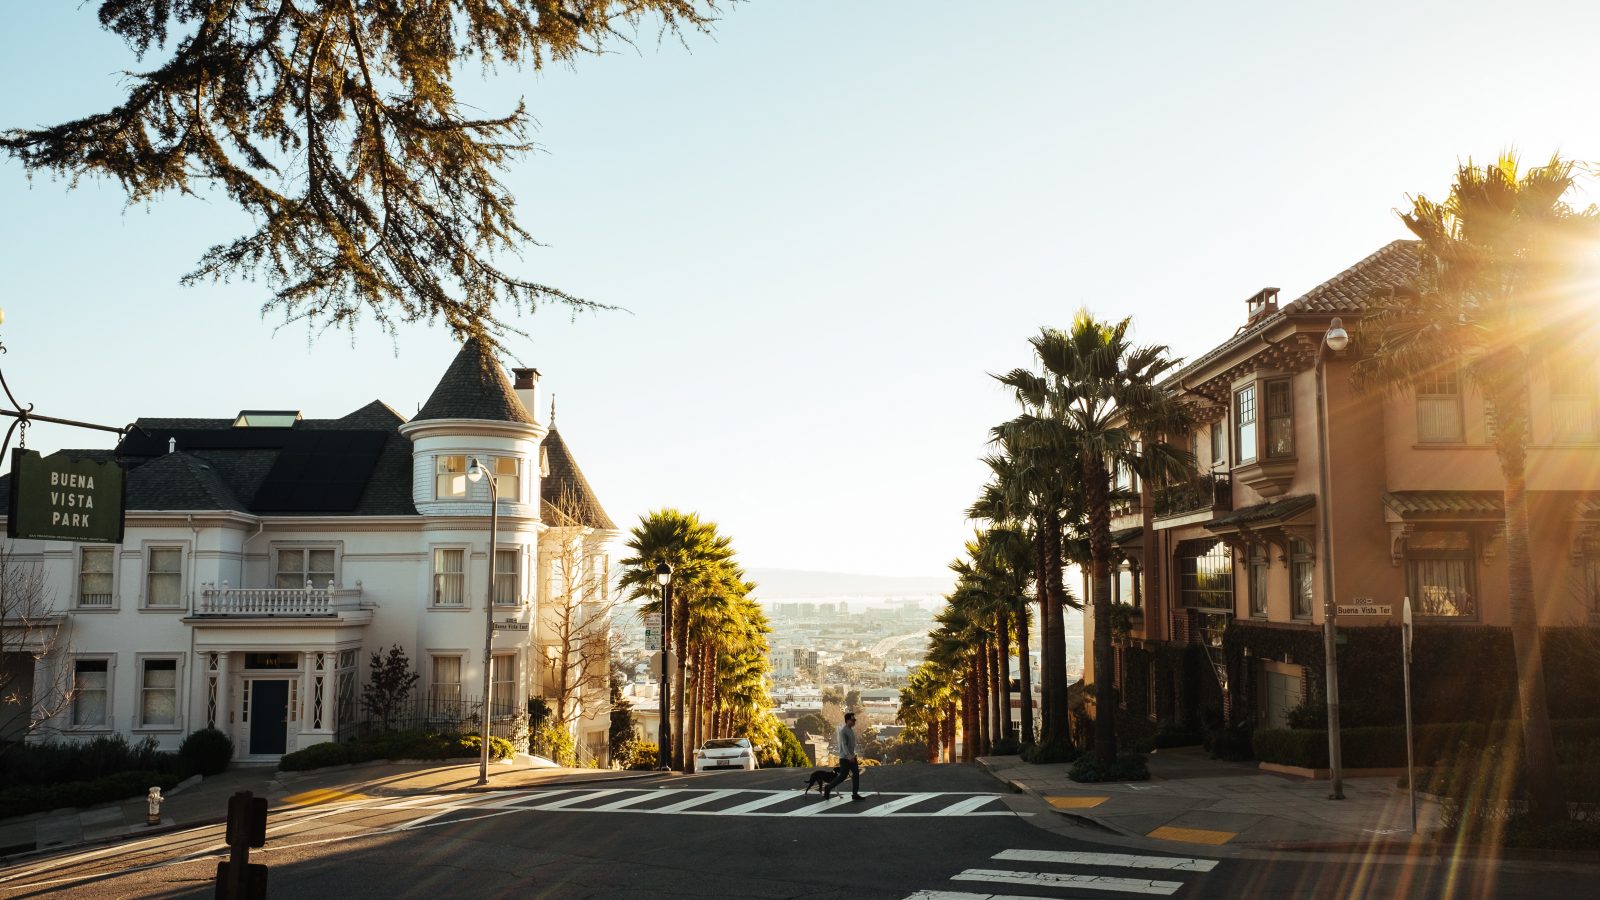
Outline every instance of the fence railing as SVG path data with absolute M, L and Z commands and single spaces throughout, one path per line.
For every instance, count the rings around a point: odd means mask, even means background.
M 363 719 L 351 730 L 352 735 L 373 732 L 384 729 L 397 731 L 418 729 L 475 733 L 481 728 L 482 701 L 475 698 L 424 696 L 409 699 L 398 709 L 381 718 L 363 709 Z M 526 709 L 515 704 L 495 704 L 490 707 L 490 735 L 506 738 L 511 738 L 519 713 L 526 713 Z M 345 733 L 341 729 L 341 740 Z
M 358 582 L 355 588 L 330 587 L 318 588 L 234 588 L 209 586 L 200 593 L 195 609 L 196 615 L 219 615 L 248 617 L 301 616 L 332 616 L 342 611 L 360 608 L 362 585 Z
M 1189 480 L 1159 489 L 1154 494 L 1154 516 L 1159 517 L 1174 516 L 1209 510 L 1226 511 L 1232 508 L 1231 481 L 1228 474 L 1201 474 Z

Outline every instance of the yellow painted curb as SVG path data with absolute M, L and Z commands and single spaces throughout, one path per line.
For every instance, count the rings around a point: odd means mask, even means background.
M 1043 798 L 1053 807 L 1059 809 L 1087 809 L 1096 807 L 1107 801 L 1110 797 L 1084 796 L 1047 796 Z
M 1164 840 L 1212 845 L 1223 845 L 1238 835 L 1236 832 L 1162 826 L 1149 833 L 1147 837 Z
M 360 800 L 370 799 L 367 795 L 330 789 L 316 789 L 285 797 L 282 802 L 289 805 L 306 806 L 319 805 L 341 801 Z

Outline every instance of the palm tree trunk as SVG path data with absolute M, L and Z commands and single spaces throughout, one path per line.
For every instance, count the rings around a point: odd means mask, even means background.
M 956 763 L 955 752 L 955 746 L 959 705 L 957 700 L 953 695 L 946 705 L 946 709 L 942 719 L 945 746 L 943 758 L 948 763 Z
M 1047 577 L 1049 558 L 1047 550 L 1047 530 L 1042 517 L 1036 523 L 1034 534 L 1036 598 L 1040 613 L 1039 619 L 1041 630 L 1041 674 L 1040 695 L 1041 743 L 1049 743 L 1054 733 L 1054 723 L 1059 707 L 1054 697 L 1050 674 L 1053 670 L 1054 653 L 1060 652 L 1049 638 L 1050 604 L 1050 590 Z
M 1033 744 L 1035 740 L 1033 720 L 1033 704 L 1031 688 L 1031 666 L 1027 598 L 1019 596 L 1016 613 L 1022 724 L 1022 743 Z
M 1085 506 L 1088 511 L 1094 621 L 1093 661 L 1095 684 L 1095 752 L 1105 766 L 1110 766 L 1116 758 L 1117 744 L 1115 729 L 1115 694 L 1111 621 L 1109 500 L 1107 475 L 1097 455 L 1084 454 L 1083 466 Z
M 1011 626 L 1009 605 L 1002 603 L 998 611 L 997 647 L 996 652 L 997 706 L 999 717 L 999 738 L 1004 741 L 1014 741 L 1016 736 L 1011 717 L 1010 661 L 1010 638 Z
M 1505 480 L 1506 548 L 1511 628 L 1517 671 L 1526 771 L 1532 803 L 1530 813 L 1536 821 L 1546 824 L 1567 819 L 1568 813 L 1558 777 L 1548 708 L 1529 542 L 1529 524 L 1525 481 L 1527 420 L 1527 390 L 1523 386 L 1514 397 L 1496 398 L 1498 451 Z
M 1049 670 L 1044 673 L 1045 682 L 1051 692 L 1054 712 L 1050 731 L 1045 735 L 1045 743 L 1064 748 L 1070 743 L 1067 721 L 1067 680 L 1065 660 L 1064 589 L 1062 578 L 1062 533 L 1059 513 L 1050 509 L 1046 515 L 1046 562 L 1043 578 L 1049 597 L 1044 642 L 1050 645 L 1052 652 Z
M 939 713 L 935 710 L 929 709 L 925 713 L 927 763 L 931 764 L 938 763 L 939 749 L 942 743 L 942 733 L 940 729 L 940 720 Z
M 673 591 L 675 644 L 680 648 L 675 684 L 674 708 L 673 712 L 675 725 L 671 750 L 673 767 L 680 771 L 686 771 L 685 736 L 684 731 L 686 704 L 685 690 L 687 669 L 690 658 L 688 638 L 688 608 L 687 591 Z
M 962 701 L 962 712 L 963 716 L 962 757 L 964 762 L 972 762 L 978 754 L 978 747 L 981 716 L 978 700 L 979 694 L 976 675 L 972 673 L 964 687 Z

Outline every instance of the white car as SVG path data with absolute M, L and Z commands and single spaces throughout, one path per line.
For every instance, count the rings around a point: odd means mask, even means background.
M 694 753 L 693 770 L 698 773 L 714 769 L 741 769 L 752 772 L 757 768 L 755 753 L 751 743 L 747 738 L 709 739 Z

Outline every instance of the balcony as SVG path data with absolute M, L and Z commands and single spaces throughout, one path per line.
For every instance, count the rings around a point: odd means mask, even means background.
M 1232 510 L 1232 495 L 1231 480 L 1226 473 L 1198 475 L 1187 481 L 1161 488 L 1155 492 L 1152 527 L 1157 530 L 1208 521 L 1218 512 L 1226 512 Z
M 225 582 L 221 588 L 211 585 L 201 592 L 194 611 L 195 616 L 218 616 L 238 618 L 299 618 L 332 617 L 369 608 L 362 604 L 362 585 L 358 581 L 355 587 L 349 589 L 331 585 L 323 588 L 229 588 Z

